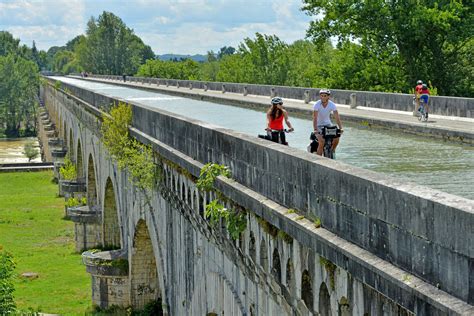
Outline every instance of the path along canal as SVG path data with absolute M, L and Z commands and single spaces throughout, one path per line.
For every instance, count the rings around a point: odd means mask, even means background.
M 337 151 L 337 160 L 358 167 L 382 173 L 442 191 L 474 200 L 474 147 L 447 142 L 427 136 L 416 136 L 398 132 L 375 129 L 343 122 L 344 126 L 344 133 Z M 53 78 L 93 91 L 113 97 L 117 97 L 165 110 L 187 117 L 195 119 L 255 136 L 259 134 L 263 134 L 266 123 L 265 113 L 249 109 L 168 95 L 155 92 L 63 77 Z M 312 129 L 311 117 L 304 119 L 289 117 L 296 131 L 286 136 L 291 147 L 301 150 L 305 150 L 309 142 L 309 134 Z

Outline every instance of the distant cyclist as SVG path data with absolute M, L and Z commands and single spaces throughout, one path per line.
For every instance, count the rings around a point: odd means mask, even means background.
M 426 84 L 422 84 L 422 88 L 420 92 L 420 95 L 419 99 L 420 105 L 423 105 L 425 110 L 426 116 L 426 118 L 428 118 L 429 106 L 429 98 L 430 92 L 427 85 Z M 420 107 L 418 110 L 420 111 Z
M 336 105 L 333 101 L 329 100 L 331 93 L 329 89 L 321 89 L 319 93 L 320 99 L 314 104 L 313 109 L 313 128 L 318 140 L 318 148 L 316 152 L 320 156 L 322 155 L 325 142 L 323 135 L 322 136 L 323 128 L 326 127 L 333 126 L 330 117 L 331 112 L 333 112 L 335 118 L 338 126 L 342 134 L 342 125 L 338 111 Z M 332 150 L 334 153 L 339 142 L 339 138 L 334 138 L 332 145 Z
M 295 131 L 294 130 L 289 120 L 287 111 L 283 107 L 283 102 L 282 98 L 278 97 L 274 97 L 271 101 L 271 107 L 268 109 L 266 117 L 267 117 L 267 126 L 266 130 L 271 134 L 272 141 L 286 145 L 287 145 L 284 128 L 283 121 L 284 119 L 289 129 L 289 132 Z
M 419 109 L 419 100 L 421 93 L 423 84 L 422 80 L 418 80 L 417 83 L 417 85 L 415 87 L 415 101 L 416 101 L 414 105 L 414 110 L 413 115 L 415 115 L 417 110 Z

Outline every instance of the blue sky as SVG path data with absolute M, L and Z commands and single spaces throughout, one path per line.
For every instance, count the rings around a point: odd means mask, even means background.
M 91 16 L 97 17 L 105 10 L 113 13 L 121 18 L 146 44 L 150 45 L 156 54 L 174 53 L 183 54 L 204 54 L 210 50 L 218 51 L 223 46 L 237 46 L 246 37 L 254 38 L 256 32 L 276 36 L 288 43 L 304 38 L 311 17 L 300 11 L 303 2 L 296 0 L 174 0 L 0 0 L 0 30 L 7 30 L 30 47 L 34 39 L 38 48 L 45 50 L 52 46 L 61 46 L 74 37 L 85 32 L 87 22 Z

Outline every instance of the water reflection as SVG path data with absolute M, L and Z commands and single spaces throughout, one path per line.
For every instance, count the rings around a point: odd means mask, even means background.
M 30 142 L 33 142 L 35 146 L 39 151 L 39 146 L 38 139 L 34 137 L 28 137 L 30 138 L 6 139 L 0 139 L 0 164 L 5 163 L 27 163 L 28 159 L 23 153 L 24 149 L 24 145 Z M 31 162 L 41 162 L 41 158 L 39 155 L 38 158 L 32 160 Z

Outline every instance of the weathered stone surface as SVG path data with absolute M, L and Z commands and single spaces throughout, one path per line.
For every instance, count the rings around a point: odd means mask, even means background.
M 164 162 L 163 179 L 158 189 L 147 198 L 128 183 L 128 173 L 119 170 L 100 142 L 97 105 L 108 108 L 113 99 L 69 85 L 72 92 L 89 103 L 82 103 L 74 98 L 57 100 L 54 106 L 47 104 L 50 113 L 60 112 L 68 129 L 68 148 L 84 157 L 83 171 L 87 176 L 87 195 L 95 195 L 102 214 L 102 223 L 92 229 L 99 232 L 102 245 L 111 243 L 128 255 L 130 284 L 115 301 L 110 294 L 114 286 L 105 275 L 115 273 L 111 268 L 89 268 L 103 278 L 93 281 L 93 301 L 106 307 L 111 301 L 140 306 L 148 300 L 162 299 L 165 312 L 173 315 L 217 313 L 236 314 L 297 314 L 320 311 L 319 301 L 329 300 L 333 315 L 343 308 L 351 310 L 353 315 L 406 314 L 413 313 L 424 315 L 472 313 L 472 306 L 466 303 L 472 299 L 472 270 L 472 245 L 464 240 L 472 239 L 472 231 L 459 231 L 473 225 L 472 202 L 439 192 L 431 193 L 419 186 L 402 184 L 398 181 L 332 161 L 321 160 L 302 152 L 295 153 L 286 148 L 156 110 L 134 105 L 134 137 L 153 146 L 154 150 L 173 163 Z M 233 180 L 218 178 L 216 187 L 231 201 L 247 210 L 247 228 L 239 242 L 232 241 L 224 229 L 213 227 L 203 218 L 204 208 L 216 195 L 199 192 L 191 175 L 198 176 L 202 164 L 210 161 L 228 165 L 233 173 Z M 311 277 L 313 304 L 305 310 L 301 304 L 303 287 L 302 277 L 304 272 Z M 291 236 L 291 244 L 269 231 L 256 214 L 281 231 Z M 323 228 L 316 228 L 310 217 L 320 217 Z M 288 213 L 288 208 L 297 209 L 299 214 Z M 450 213 L 450 221 L 441 221 Z

